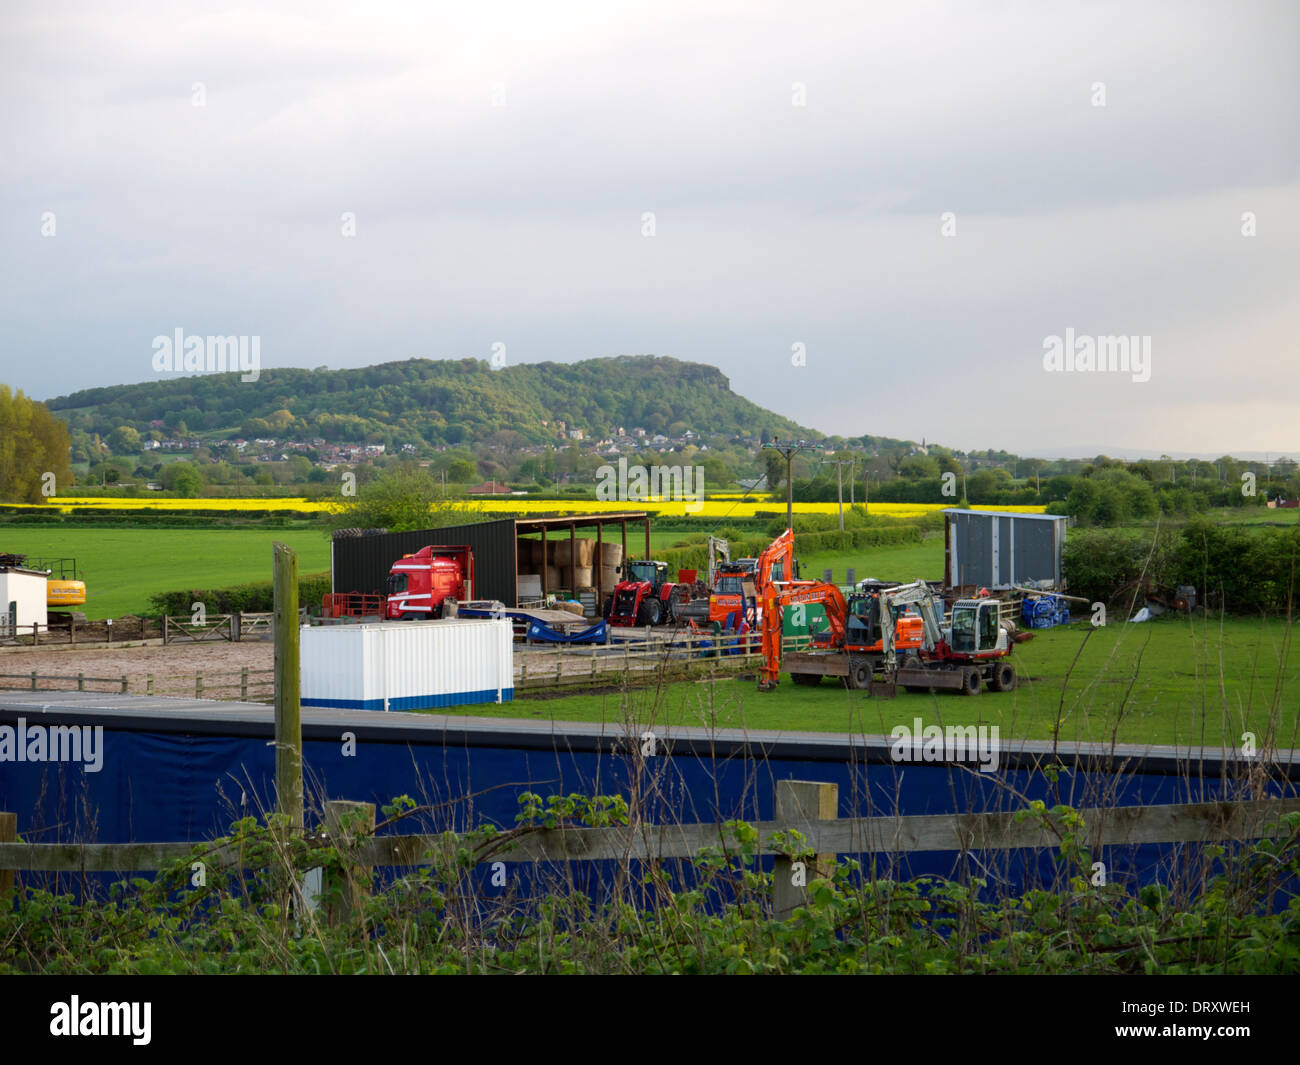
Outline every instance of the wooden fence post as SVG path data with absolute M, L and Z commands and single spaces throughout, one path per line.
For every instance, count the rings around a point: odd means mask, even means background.
M 195 695 L 196 699 L 201 699 L 203 696 L 203 673 L 200 671 L 196 671 L 195 686 Z
M 146 673 L 146 694 L 153 695 L 154 678 L 152 673 Z
M 241 668 L 240 697 L 241 701 L 247 701 L 248 693 L 248 682 L 249 670 L 247 666 Z
M 85 689 L 85 685 L 84 672 L 79 672 L 77 675 L 77 690 L 82 693 Z
M 17 814 L 12 812 L 0 812 L 0 843 L 17 843 Z M 15 884 L 15 872 L 11 870 L 0 870 L 0 899 L 13 889 Z
M 785 780 L 777 780 L 775 795 L 775 820 L 780 823 L 806 822 L 837 819 L 838 814 L 838 785 L 831 783 Z M 787 919 L 797 907 L 807 905 L 806 883 L 812 878 L 829 876 L 834 866 L 834 855 L 817 854 L 814 869 L 809 870 L 805 862 L 793 862 L 788 858 L 778 855 L 774 865 L 772 899 L 774 916 L 781 920 Z
M 32 692 L 37 690 L 37 686 L 38 674 L 34 669 L 31 673 L 31 688 Z
M 358 844 L 366 842 L 373 834 L 376 822 L 376 805 L 371 803 L 361 803 L 342 800 L 330 800 L 325 805 L 325 830 L 328 839 L 338 852 L 343 864 L 343 871 L 323 879 L 322 892 L 328 900 L 337 886 L 341 898 L 327 906 L 327 919 L 331 925 L 346 924 L 360 917 L 364 899 L 371 894 L 374 874 L 373 868 L 357 865 L 352 856 Z
M 291 548 L 278 542 L 273 545 L 274 579 L 274 627 L 276 784 L 280 812 L 288 815 L 292 824 L 300 830 L 303 824 L 302 737 L 301 729 L 298 579 L 297 555 Z
M 128 692 L 128 676 L 124 674 L 121 678 L 121 692 L 125 694 Z

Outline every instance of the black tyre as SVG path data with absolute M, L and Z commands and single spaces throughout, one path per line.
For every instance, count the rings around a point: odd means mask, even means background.
M 918 670 L 924 668 L 921 659 L 915 654 L 906 656 L 901 663 L 900 668 L 904 670 Z M 926 694 L 930 693 L 934 690 L 930 686 L 904 685 L 904 691 L 915 694 Z
M 980 694 L 982 684 L 979 670 L 973 667 L 969 667 L 963 671 L 963 685 L 961 691 L 963 695 L 970 696 L 976 696 Z
M 869 662 L 862 660 L 851 660 L 848 675 L 845 679 L 845 686 L 853 690 L 869 690 L 872 678 L 872 669 Z
M 814 686 L 820 684 L 822 678 L 821 674 L 790 673 L 790 677 L 792 682 L 797 685 L 808 686 Z
M 659 625 L 663 619 L 663 605 L 659 599 L 652 597 L 648 597 L 643 600 L 638 612 L 638 619 L 641 625 L 651 627 Z
M 995 666 L 990 681 L 990 686 L 993 691 L 1000 692 L 1013 691 L 1016 685 L 1016 672 L 1013 664 L 1004 662 Z

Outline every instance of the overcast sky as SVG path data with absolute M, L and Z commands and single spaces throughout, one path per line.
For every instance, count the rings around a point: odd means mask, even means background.
M 489 357 L 500 342 L 510 363 L 652 353 L 718 365 L 741 395 L 824 432 L 879 434 L 1048 455 L 1072 449 L 1300 453 L 1300 3 L 668 3 L 121 3 L 6 0 L 0 11 L 0 380 L 43 399 L 85 387 L 153 379 L 153 337 L 173 333 L 260 336 L 262 366 L 356 366 L 415 357 Z M 1149 337 L 1149 381 L 1130 373 L 1045 371 L 1045 343 L 1071 329 L 1076 337 Z

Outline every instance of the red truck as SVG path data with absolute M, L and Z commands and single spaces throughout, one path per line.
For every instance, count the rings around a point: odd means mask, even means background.
M 474 563 L 472 549 L 467 546 L 431 545 L 401 558 L 392 564 L 386 583 L 386 596 L 351 593 L 330 593 L 323 598 L 323 614 L 328 617 L 351 617 L 380 616 L 389 620 L 409 620 L 441 618 L 447 597 L 462 602 L 473 599 Z

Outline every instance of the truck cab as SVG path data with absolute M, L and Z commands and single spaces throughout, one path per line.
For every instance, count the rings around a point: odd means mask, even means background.
M 432 545 L 412 554 L 404 556 L 392 565 L 386 583 L 385 617 L 391 620 L 417 620 L 443 617 L 444 602 L 449 598 L 461 601 L 473 598 L 473 556 L 469 546 Z

